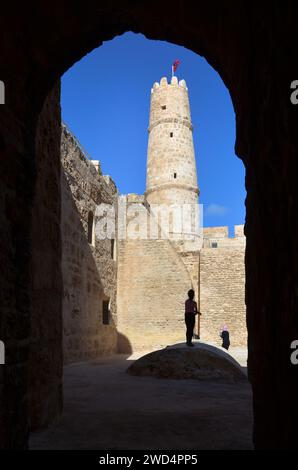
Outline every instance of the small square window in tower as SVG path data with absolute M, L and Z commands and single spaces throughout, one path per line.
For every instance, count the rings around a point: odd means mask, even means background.
M 104 325 L 109 325 L 110 323 L 110 311 L 109 304 L 110 304 L 109 300 L 104 300 L 102 303 L 102 321 Z
M 166 110 L 166 105 L 164 105 L 162 106 L 161 107 L 162 110 Z
M 212 242 L 211 245 L 212 248 L 217 248 L 218 245 L 217 242 Z

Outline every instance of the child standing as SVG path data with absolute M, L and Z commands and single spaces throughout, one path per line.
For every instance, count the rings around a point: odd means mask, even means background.
M 221 346 L 227 350 L 228 350 L 230 346 L 230 340 L 228 328 L 226 324 L 222 327 L 222 329 L 220 335 L 223 341 Z

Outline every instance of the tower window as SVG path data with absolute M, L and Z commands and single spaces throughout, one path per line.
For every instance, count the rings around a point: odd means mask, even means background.
M 171 132 L 170 135 L 170 137 L 173 137 L 173 132 Z
M 162 110 L 166 110 L 166 105 L 164 105 L 162 106 L 161 107 Z
M 212 248 L 217 248 L 218 246 L 217 242 L 212 242 L 211 245 Z
M 104 325 L 109 325 L 110 323 L 110 304 L 109 300 L 104 300 L 102 303 L 102 321 Z
M 178 178 L 177 177 L 177 173 L 175 171 L 174 173 L 174 179 Z

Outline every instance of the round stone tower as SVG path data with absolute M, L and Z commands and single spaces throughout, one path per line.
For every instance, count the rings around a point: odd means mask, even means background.
M 160 83 L 155 82 L 151 92 L 151 100 L 147 162 L 147 175 L 145 196 L 149 204 L 198 204 L 198 197 L 199 191 L 198 187 L 193 140 L 188 91 L 184 80 L 178 81 L 177 77 L 173 76 L 169 85 L 165 77 L 161 79 Z

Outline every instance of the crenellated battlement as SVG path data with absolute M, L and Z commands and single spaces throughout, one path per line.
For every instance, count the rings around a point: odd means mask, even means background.
M 203 227 L 203 248 L 226 248 L 245 247 L 246 240 L 244 233 L 244 225 L 234 225 L 234 237 L 229 236 L 229 231 L 228 226 L 208 227 Z
M 226 226 L 204 227 L 203 230 L 204 238 L 228 238 L 232 239 L 235 238 L 244 237 L 244 225 L 242 224 L 240 225 L 235 225 L 234 228 L 234 237 L 230 237 L 229 234 L 229 230 L 228 226 Z
M 160 81 L 161 82 L 156 82 L 154 83 L 152 88 L 151 89 L 151 93 L 153 93 L 155 91 L 163 89 L 170 86 L 171 87 L 177 86 L 180 87 L 184 88 L 186 91 L 188 90 L 186 84 L 185 80 L 183 79 L 179 81 L 178 82 L 178 78 L 175 76 L 173 76 L 168 84 L 168 78 L 166 77 L 162 77 Z

